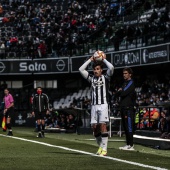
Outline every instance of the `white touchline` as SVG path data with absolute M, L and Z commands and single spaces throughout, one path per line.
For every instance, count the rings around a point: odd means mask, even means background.
M 74 149 L 69 148 L 61 146 L 54 145 L 42 142 L 31 140 L 23 138 L 16 137 L 12 136 L 8 136 L 1 134 L 0 135 L 1 136 L 11 138 L 20 140 L 29 142 L 43 145 L 47 146 L 61 149 L 70 151 L 84 154 L 93 156 L 102 158 L 107 159 L 108 159 L 116 161 L 125 163 L 138 166 L 146 168 L 154 169 L 159 170 L 169 170 L 164 168 L 152 166 L 139 163 L 125 160 L 120 159 L 108 156 L 100 156 L 93 153 L 88 152 Z

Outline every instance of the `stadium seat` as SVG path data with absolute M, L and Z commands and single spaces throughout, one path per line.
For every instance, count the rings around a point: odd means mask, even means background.
M 56 109 L 58 108 L 58 103 L 59 102 L 55 101 L 53 103 L 53 108 Z
M 9 59 L 16 58 L 16 53 L 14 52 L 8 52 L 7 55 L 8 60 Z

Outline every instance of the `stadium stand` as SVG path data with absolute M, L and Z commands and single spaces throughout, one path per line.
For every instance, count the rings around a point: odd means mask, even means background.
M 4 44 L 2 58 L 29 58 L 52 57 L 70 56 L 88 54 L 99 48 L 104 51 L 116 51 L 124 49 L 129 49 L 152 44 L 156 44 L 168 41 L 170 33 L 169 30 L 169 0 L 153 1 L 146 1 L 142 0 L 134 1 L 127 1 L 123 2 L 118 0 L 101 0 L 96 3 L 92 1 L 87 2 L 82 0 L 77 1 L 67 0 L 45 0 L 9 1 L 2 0 L 0 5 L 1 9 L 0 18 L 0 36 L 1 34 L 0 42 Z M 43 42 L 45 43 L 43 49 L 39 45 Z

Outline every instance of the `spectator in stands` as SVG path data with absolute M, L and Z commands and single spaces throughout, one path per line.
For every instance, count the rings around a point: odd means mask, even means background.
M 159 137 L 164 138 L 170 139 L 170 115 L 168 111 L 169 110 L 163 110 L 161 113 L 161 118 L 158 125 L 159 125 L 158 128 L 159 126 L 159 131 L 162 132 L 161 136 Z
M 38 54 L 39 58 L 45 58 L 46 56 L 46 49 L 47 51 L 46 46 L 44 41 L 40 41 L 40 43 L 38 47 Z
M 76 107 L 77 104 L 77 100 L 74 96 L 72 104 L 73 103 Z
M 3 59 L 5 58 L 5 46 L 4 42 L 1 42 L 0 45 L 0 58 Z
M 160 115 L 159 110 L 157 108 L 153 108 L 153 110 L 151 107 L 150 112 L 151 110 L 150 115 L 150 120 L 152 124 L 152 128 L 155 130 L 159 129 L 158 128 L 158 123 Z
M 39 40 L 43 38 L 45 42 L 46 46 L 46 53 L 50 54 L 55 50 L 57 56 L 66 56 L 71 55 L 80 54 L 82 48 L 81 48 L 77 48 L 75 53 L 75 48 L 79 43 L 79 46 L 83 47 L 84 44 L 88 45 L 89 42 L 97 42 L 98 37 L 102 37 L 103 30 L 105 30 L 106 25 L 113 25 L 112 30 L 114 33 L 115 27 L 115 21 L 118 20 L 118 21 L 122 19 L 120 16 L 130 14 L 136 10 L 145 3 L 145 10 L 150 9 L 150 5 L 148 1 L 144 1 L 140 0 L 136 2 L 129 1 L 118 3 L 120 2 L 114 2 L 102 1 L 102 3 L 98 3 L 95 7 L 89 5 L 89 9 L 83 1 L 72 1 L 68 2 L 68 4 L 61 6 L 53 2 L 49 2 L 45 1 L 38 3 L 34 1 L 29 0 L 27 1 L 10 1 L 7 4 L 5 1 L 1 2 L 0 15 L 3 17 L 2 22 L 2 26 L 12 29 L 12 31 L 7 31 L 7 30 L 2 33 L 2 37 L 6 37 L 8 40 L 12 36 L 18 37 L 18 39 L 24 35 L 26 37 L 24 43 L 29 47 L 31 42 L 35 47 L 34 51 L 38 52 L 37 49 L 39 42 L 35 45 L 33 41 L 29 41 L 29 45 L 28 44 L 28 35 L 32 35 L 33 38 L 37 37 Z M 169 21 L 168 16 L 169 10 L 166 6 L 166 10 L 161 14 L 160 23 L 166 23 L 161 26 L 165 28 L 165 36 L 166 40 L 168 39 L 166 35 L 167 33 L 169 36 L 169 30 L 166 24 Z M 115 50 L 119 50 L 119 45 L 122 41 L 125 36 L 118 39 L 120 37 L 115 36 L 110 43 L 114 43 L 115 47 Z M 79 37 L 85 37 L 82 39 L 88 39 L 88 41 L 78 41 L 72 42 L 72 36 L 75 32 Z M 156 2 L 154 8 L 161 7 L 165 7 L 168 1 L 159 1 L 161 2 Z M 146 30 L 143 33 L 144 41 L 147 46 L 149 36 L 146 35 L 151 32 Z M 126 35 L 131 44 L 132 43 L 131 38 L 133 39 L 136 34 L 132 36 L 128 32 L 130 31 L 128 27 L 127 32 L 128 34 Z M 155 12 L 154 11 L 151 17 L 151 22 L 156 18 L 160 16 L 156 17 Z M 57 34 L 60 34 L 60 39 L 57 44 L 56 41 Z M 9 48 L 10 52 L 16 52 L 14 48 Z M 49 35 L 54 35 L 52 36 L 56 38 L 49 38 Z M 21 52 L 16 55 L 23 55 Z M 3 40 L 5 45 L 7 40 Z M 84 49 L 83 53 L 87 52 Z M 162 32 L 160 29 L 159 31 L 161 34 Z M 62 30 L 63 34 L 59 31 Z M 150 28 L 152 25 L 150 22 Z M 100 41 L 97 43 L 101 43 Z M 28 47 L 27 51 L 29 51 Z
M 71 114 L 69 114 L 67 120 L 67 129 L 69 129 L 74 131 L 75 129 L 76 124 L 75 123 L 75 119 L 73 115 Z
M 59 116 L 57 116 L 55 120 L 54 127 L 55 128 L 60 128 L 60 126 L 61 120 Z
M 151 23 L 155 20 L 158 19 L 158 14 L 154 8 L 152 15 L 151 13 L 151 16 L 149 20 Z
M 141 108 L 136 112 L 135 121 L 135 131 L 138 127 L 140 129 L 144 128 L 143 119 L 143 115 L 146 111 L 146 108 Z
M 61 129 L 66 129 L 67 126 L 65 117 L 61 117 L 61 120 L 59 126 Z
M 166 115 L 165 111 L 161 111 L 161 115 L 160 120 L 158 124 L 159 131 L 162 133 L 167 132 L 167 122 Z
M 3 12 L 3 7 L 0 3 L 0 18 L 2 16 Z
M 135 31 L 133 27 L 131 26 L 127 26 L 126 31 L 125 35 L 126 33 L 126 39 L 131 45 L 133 41 L 134 30 Z
M 160 114 L 158 109 L 156 108 L 151 108 L 147 110 L 146 111 L 143 115 L 143 117 L 141 121 L 142 124 L 143 122 L 143 127 L 146 128 L 152 128 L 153 130 L 157 130 L 158 128 L 158 123 Z

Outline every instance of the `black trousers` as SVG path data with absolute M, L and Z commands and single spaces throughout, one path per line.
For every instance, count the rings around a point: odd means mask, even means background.
M 134 128 L 134 124 L 135 116 L 134 111 L 135 110 L 131 109 L 122 108 L 121 111 L 122 124 L 125 132 L 126 137 L 126 141 L 127 145 L 133 146 L 133 138 Z

